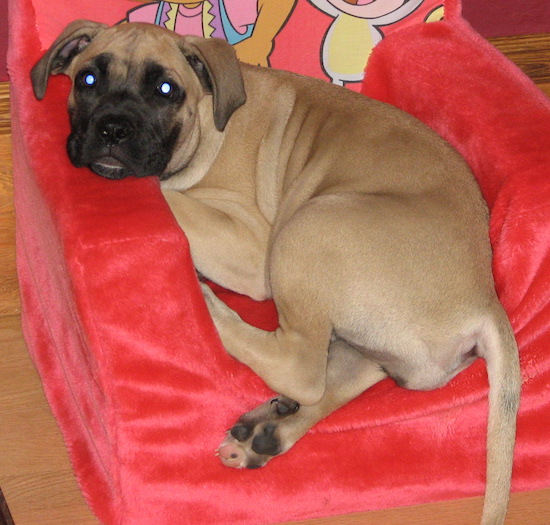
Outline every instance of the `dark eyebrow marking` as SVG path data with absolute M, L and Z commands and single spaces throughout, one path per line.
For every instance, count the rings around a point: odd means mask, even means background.
M 148 85 L 155 83 L 162 77 L 166 74 L 165 68 L 159 64 L 154 62 L 148 62 L 145 67 L 143 79 L 143 84 Z
M 95 57 L 92 63 L 102 75 L 106 75 L 108 70 L 109 65 L 113 59 L 113 55 L 109 53 L 101 53 Z

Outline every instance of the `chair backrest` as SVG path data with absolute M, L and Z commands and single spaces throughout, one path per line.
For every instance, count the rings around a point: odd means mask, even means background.
M 447 19 L 460 10 L 459 0 L 394 0 L 380 0 L 373 2 L 362 0 L 264 0 L 258 14 L 258 0 L 204 0 L 193 3 L 127 0 L 107 1 L 73 0 L 69 2 L 58 0 L 33 0 L 37 32 L 43 48 L 47 48 L 65 25 L 75 19 L 84 18 L 112 24 L 126 20 L 155 23 L 184 34 L 224 38 L 234 45 L 241 60 L 288 70 L 324 79 L 359 91 L 366 63 L 374 46 L 389 34 L 418 23 L 440 20 L 444 13 Z

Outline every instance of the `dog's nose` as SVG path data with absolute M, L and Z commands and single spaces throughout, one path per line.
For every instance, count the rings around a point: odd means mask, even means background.
M 122 116 L 114 115 L 107 115 L 99 120 L 96 126 L 96 133 L 103 142 L 109 145 L 117 145 L 127 140 L 132 137 L 134 131 L 134 127 L 128 119 Z

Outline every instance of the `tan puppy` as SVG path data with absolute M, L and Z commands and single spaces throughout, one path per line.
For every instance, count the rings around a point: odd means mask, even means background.
M 490 379 L 487 484 L 483 524 L 503 523 L 510 484 L 520 381 L 517 347 L 508 320 L 496 296 L 492 277 L 486 208 L 470 170 L 454 150 L 420 122 L 394 108 L 322 82 L 284 72 L 239 64 L 230 46 L 219 40 L 180 36 L 152 26 L 133 24 L 111 27 L 81 20 L 70 25 L 32 71 L 36 97 L 43 98 L 49 74 L 66 73 L 75 82 L 69 101 L 72 131 L 67 147 L 72 161 L 108 178 L 158 175 L 168 203 L 189 240 L 197 271 L 225 287 L 257 299 L 274 298 L 281 327 L 269 333 L 246 324 L 205 287 L 205 296 L 222 341 L 229 352 L 256 372 L 274 389 L 283 395 L 242 416 L 218 450 L 224 465 L 255 468 L 289 449 L 313 424 L 389 375 L 405 388 L 425 390 L 441 387 L 478 357 L 486 359 Z

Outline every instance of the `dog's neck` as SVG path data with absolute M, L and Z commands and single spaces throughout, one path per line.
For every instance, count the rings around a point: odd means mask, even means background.
M 212 100 L 211 96 L 206 96 L 199 102 L 195 125 L 190 126 L 189 133 L 184 143 L 177 147 L 177 156 L 173 157 L 161 179 L 161 188 L 166 189 L 184 191 L 199 183 L 208 172 L 217 156 L 224 140 L 225 132 L 219 132 L 214 125 L 213 120 Z

